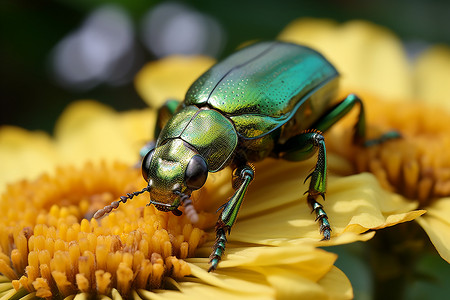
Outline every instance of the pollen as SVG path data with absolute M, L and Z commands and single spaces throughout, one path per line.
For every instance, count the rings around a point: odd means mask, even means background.
M 332 151 L 337 152 L 346 157 L 352 162 L 358 172 L 370 172 L 374 174 L 382 186 L 387 190 L 401 194 L 407 198 L 419 201 L 421 207 L 425 207 L 435 199 L 450 195 L 450 152 L 446 150 L 450 148 L 450 112 L 436 107 L 432 107 L 422 102 L 394 102 L 386 103 L 376 98 L 364 98 L 368 122 L 367 135 L 368 139 L 376 139 L 384 133 L 394 130 L 401 134 L 400 138 L 389 140 L 377 145 L 366 147 L 351 146 L 347 147 L 341 145 L 351 145 L 351 130 L 336 132 L 330 135 Z
M 87 164 L 80 169 L 69 167 L 62 167 L 56 170 L 54 175 L 44 175 L 34 181 L 21 181 L 9 185 L 0 200 L 0 208 L 2 215 L 0 222 L 0 273 L 9 278 L 16 290 L 24 289 L 38 297 L 49 298 L 60 298 L 79 293 L 110 295 L 116 291 L 123 296 L 129 295 L 133 290 L 161 288 L 166 277 L 177 279 L 190 274 L 190 267 L 183 259 L 193 256 L 197 247 L 204 243 L 207 236 L 203 230 L 211 225 L 211 216 L 199 210 L 195 227 L 185 215 L 178 217 L 172 214 L 158 211 L 153 206 L 145 206 L 148 202 L 148 194 L 138 196 L 108 215 L 99 220 L 92 218 L 94 212 L 125 193 L 140 189 L 146 184 L 137 169 L 118 163 L 102 164 Z

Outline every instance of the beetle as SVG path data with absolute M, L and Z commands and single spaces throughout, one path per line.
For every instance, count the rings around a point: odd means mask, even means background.
M 325 195 L 327 172 L 325 139 L 322 134 L 349 112 L 355 105 L 359 104 L 359 113 L 354 132 L 354 142 L 358 144 L 371 144 L 399 136 L 396 132 L 388 132 L 376 141 L 366 141 L 364 107 L 360 98 L 352 93 L 338 103 L 334 102 L 338 88 L 339 75 L 335 68 L 323 55 L 312 49 L 301 45 L 277 41 L 266 41 L 247 46 L 210 68 L 194 82 L 188 90 L 182 103 L 171 100 L 159 109 L 155 131 L 156 143 L 144 157 L 142 163 L 142 173 L 148 184 L 143 190 L 128 194 L 97 212 L 93 218 L 99 218 L 135 196 L 145 192 L 150 192 L 150 204 L 161 210 L 180 215 L 179 205 L 184 205 L 194 222 L 196 217 L 190 198 L 192 191 L 200 189 L 204 185 L 209 172 L 217 172 L 230 165 L 233 170 L 233 186 L 236 192 L 219 208 L 221 212 L 216 225 L 216 239 L 210 259 L 210 271 L 215 270 L 225 250 L 227 239 L 247 190 L 254 177 L 254 169 L 250 163 L 272 157 L 293 161 L 306 160 L 318 151 L 316 165 L 305 181 L 311 179 L 307 193 L 307 202 L 314 213 L 324 240 L 330 240 L 331 226 L 323 206 L 317 200 Z

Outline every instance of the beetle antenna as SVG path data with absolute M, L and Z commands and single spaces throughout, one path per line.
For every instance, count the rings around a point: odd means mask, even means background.
M 190 196 L 185 194 L 178 191 L 177 191 L 174 193 L 180 196 L 180 201 L 182 202 L 185 209 L 185 213 L 188 218 L 190 219 L 191 223 L 195 224 L 196 223 L 199 221 L 199 217 L 197 212 L 194 206 L 193 205 L 192 201 L 190 198 Z
M 185 212 L 186 216 L 190 219 L 191 223 L 195 224 L 196 223 L 199 221 L 199 217 L 197 212 L 195 208 L 192 203 L 192 201 L 191 199 L 187 199 L 183 204 L 185 208 Z
M 145 192 L 149 192 L 149 186 L 147 186 L 140 191 L 136 191 L 132 193 L 127 193 L 126 196 L 120 196 L 120 200 L 111 202 L 112 203 L 108 205 L 101 209 L 96 212 L 93 216 L 94 219 L 98 219 L 112 211 L 113 209 L 117 209 L 120 203 L 126 203 L 130 198 L 130 200 L 134 197 L 139 195 Z

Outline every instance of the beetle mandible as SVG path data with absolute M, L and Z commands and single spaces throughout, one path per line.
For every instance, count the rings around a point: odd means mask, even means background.
M 217 172 L 230 165 L 233 170 L 233 185 L 235 192 L 222 207 L 216 226 L 216 239 L 210 259 L 209 272 L 216 269 L 226 246 L 226 239 L 235 221 L 245 194 L 254 177 L 254 169 L 250 163 L 271 157 L 294 161 L 306 160 L 318 150 L 316 166 L 305 180 L 310 179 L 310 185 L 306 193 L 308 204 L 315 213 L 324 240 L 330 239 L 331 227 L 323 206 L 317 200 L 325 195 L 327 170 L 325 141 L 322 134 L 349 112 L 355 105 L 359 104 L 359 113 L 354 132 L 354 142 L 363 145 L 368 142 L 365 138 L 365 119 L 363 102 L 356 95 L 351 94 L 337 104 L 333 103 L 338 87 L 338 71 L 320 53 L 307 47 L 285 42 L 273 41 L 253 44 L 238 51 L 209 69 L 191 85 L 182 103 L 172 100 L 160 107 L 155 132 L 156 144 L 144 157 L 142 163 L 142 173 L 148 184 L 143 190 L 128 194 L 97 212 L 93 218 L 99 218 L 135 196 L 145 192 L 150 192 L 150 203 L 158 209 L 180 215 L 179 205 L 184 205 L 194 221 L 196 217 L 190 198 L 191 193 L 204 185 L 209 172 Z M 395 132 L 389 132 L 369 144 L 400 136 Z

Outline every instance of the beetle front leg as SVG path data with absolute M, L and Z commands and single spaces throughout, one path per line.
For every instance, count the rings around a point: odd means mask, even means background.
M 248 187 L 254 176 L 254 171 L 252 167 L 248 165 L 244 165 L 244 166 L 235 170 L 235 172 L 238 176 L 237 180 L 233 185 L 238 187 L 235 192 L 228 202 L 222 206 L 222 211 L 216 225 L 216 240 L 213 247 L 213 251 L 210 256 L 210 263 L 211 265 L 208 272 L 215 270 L 225 250 L 227 239 L 227 234 L 229 234 L 232 226 L 235 222 L 238 213 Z
M 279 146 L 277 150 L 279 157 L 291 161 L 299 161 L 304 160 L 310 157 L 318 150 L 317 162 L 313 171 L 306 177 L 305 181 L 310 177 L 310 184 L 307 193 L 307 201 L 313 212 L 315 212 L 316 218 L 320 225 L 320 231 L 323 236 L 323 240 L 329 240 L 331 233 L 331 227 L 326 213 L 321 204 L 316 200 L 319 196 L 324 199 L 326 188 L 327 165 L 326 156 L 326 150 L 324 138 L 319 131 L 307 131 L 291 138 L 284 144 Z
M 162 129 L 170 118 L 174 115 L 180 103 L 180 102 L 176 100 L 170 99 L 165 102 L 162 106 L 158 108 L 157 112 L 157 116 L 155 124 L 153 140 L 146 143 L 140 150 L 140 154 L 141 158 L 144 158 L 146 154 L 150 151 L 155 148 L 156 142 Z
M 179 101 L 173 99 L 169 99 L 159 108 L 157 112 L 157 116 L 154 133 L 154 139 L 156 140 L 158 137 L 162 129 L 173 115 L 174 115 L 180 103 Z

